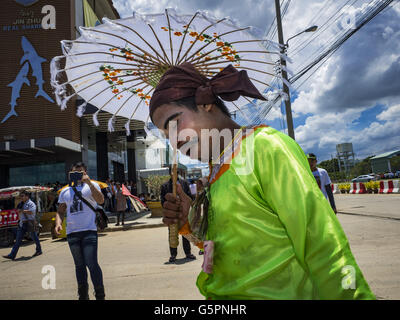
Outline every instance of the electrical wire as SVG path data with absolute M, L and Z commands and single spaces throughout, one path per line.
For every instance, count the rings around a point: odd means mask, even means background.
M 313 16 L 307 26 L 318 25 L 316 22 L 321 17 L 321 13 L 323 12 L 326 14 L 329 10 L 329 9 L 335 1 L 331 0 L 325 0 L 320 9 L 315 16 Z M 298 47 L 299 44 L 304 41 L 304 39 L 296 38 L 298 39 L 294 39 L 292 46 L 294 47 Z M 331 1 L 327 7 L 326 6 L 329 1 Z M 311 34 L 310 37 L 312 36 Z M 326 10 L 323 10 L 324 9 Z
M 371 20 L 391 3 L 394 1 L 392 0 L 387 0 L 382 3 L 373 7 L 368 9 L 360 20 L 361 20 L 356 28 L 349 31 L 340 39 L 339 39 L 331 46 L 329 50 L 326 51 L 322 54 L 310 64 L 289 80 L 292 83 L 296 82 L 300 78 L 310 70 L 324 59 L 325 59 L 324 63 L 329 59 L 331 55 L 339 49 L 339 47 L 366 24 Z M 322 63 L 314 70 L 313 74 L 321 67 Z M 302 84 L 305 82 L 304 80 Z
M 355 3 L 360 0 L 347 0 L 327 21 L 320 26 L 319 25 L 318 29 L 309 40 L 304 42 L 297 47 L 292 49 L 290 52 L 291 56 L 294 56 L 307 47 L 311 42 L 316 40 L 319 36 L 333 24 L 337 22 L 341 16 L 343 16 L 344 12 L 343 12 L 330 23 L 329 22 L 339 13 L 340 13 L 343 8 L 351 1 L 352 1 L 351 6 L 355 4 Z

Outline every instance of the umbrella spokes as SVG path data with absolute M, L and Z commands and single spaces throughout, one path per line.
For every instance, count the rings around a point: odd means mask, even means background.
M 136 14 L 132 17 L 118 20 L 103 19 L 103 24 L 90 28 L 80 27 L 81 35 L 77 40 L 62 40 L 62 56 L 53 58 L 51 62 L 51 81 L 58 104 L 64 109 L 72 97 L 80 96 L 84 101 L 77 108 L 77 116 L 83 116 L 88 102 L 98 109 L 93 115 L 93 122 L 98 125 L 97 115 L 101 111 L 106 111 L 112 115 L 108 121 L 109 130 L 114 130 L 116 116 L 126 117 L 125 129 L 129 135 L 130 119 L 149 121 L 149 103 L 152 93 L 167 70 L 173 66 L 189 62 L 203 75 L 207 77 L 214 76 L 226 67 L 231 64 L 240 71 L 244 70 L 257 89 L 261 92 L 271 89 L 272 79 L 280 79 L 280 68 L 274 69 L 273 55 L 289 60 L 279 52 L 279 46 L 265 39 L 257 39 L 251 33 L 251 27 L 239 27 L 227 18 L 218 19 L 203 12 L 197 12 L 191 15 L 181 15 L 167 8 L 163 13 L 144 15 Z M 227 101 L 226 105 L 230 111 L 240 110 L 242 117 L 250 120 L 242 110 L 242 104 L 261 107 L 253 101 L 240 98 L 235 102 Z M 263 116 L 265 109 L 256 113 Z
M 159 54 L 157 50 L 155 50 L 153 46 L 147 41 L 135 30 L 121 23 L 115 22 L 112 23 L 123 28 L 125 28 L 128 30 L 129 30 L 139 37 L 145 44 L 149 46 L 159 59 L 158 61 L 160 62 L 160 60 L 165 64 L 167 64 L 167 61 Z M 112 21 L 108 19 L 106 19 L 109 21 Z M 105 19 L 104 17 L 103 20 Z
M 115 37 L 127 42 L 128 43 L 138 50 L 142 52 L 146 57 L 150 57 L 150 60 L 153 60 L 153 62 L 157 62 L 157 59 L 147 51 L 140 47 L 139 47 L 130 41 L 128 41 L 122 37 L 116 34 L 95 29 L 96 28 L 90 28 L 80 27 L 80 28 L 82 31 L 82 35 L 89 34 L 92 32 L 110 36 L 113 37 Z
M 194 57 L 194 56 L 206 47 L 212 43 L 214 43 L 218 40 L 219 40 L 224 36 L 233 33 L 249 29 L 249 27 L 245 28 L 243 28 L 232 30 L 228 32 L 223 33 L 219 35 L 214 36 L 214 38 L 208 42 L 203 46 L 196 51 L 190 56 L 186 59 L 184 60 L 186 61 L 190 61 L 188 60 Z M 222 42 L 221 46 L 226 44 L 228 42 Z M 205 30 L 201 32 L 201 34 L 204 34 L 204 31 L 206 31 L 207 27 Z
M 178 64 L 182 63 L 184 58 L 186 60 L 184 61 L 188 61 L 185 58 L 189 53 L 190 51 L 200 38 L 199 36 L 194 38 L 196 39 L 194 40 L 189 48 L 178 62 Z M 226 18 L 223 18 L 212 24 L 211 24 L 205 28 L 200 32 L 200 35 L 203 35 L 205 31 L 206 31 L 210 28 L 217 25 L 218 24 L 226 20 Z M 198 52 L 197 50 L 196 54 Z
M 180 61 L 179 57 L 182 50 L 183 45 L 185 40 L 188 33 L 189 28 L 195 18 L 198 14 L 198 12 L 196 12 L 192 17 L 189 22 L 186 26 L 184 26 L 185 29 L 183 33 L 183 37 L 181 42 L 180 45 L 177 55 L 176 61 L 178 62 Z

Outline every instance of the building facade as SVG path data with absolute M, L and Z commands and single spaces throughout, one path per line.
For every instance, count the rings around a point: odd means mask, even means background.
M 399 156 L 400 156 L 400 150 L 394 150 L 381 154 L 377 155 L 371 158 L 370 157 L 371 168 L 372 172 L 378 174 L 391 172 L 396 170 L 396 168 L 392 168 L 390 160 L 394 157 Z
M 89 105 L 82 119 L 76 116 L 76 106 L 79 102 L 79 98 L 70 100 L 65 111 L 61 111 L 55 100 L 50 83 L 50 62 L 53 57 L 62 55 L 60 41 L 66 39 L 74 39 L 79 36 L 79 26 L 96 26 L 104 16 L 114 20 L 120 18 L 111 0 L 3 0 L 0 15 L 0 38 L 2 45 L 0 71 L 0 98 L 3 103 L 0 107 L 0 187 L 52 183 L 58 181 L 62 183 L 67 182 L 67 174 L 72 163 L 83 160 L 88 166 L 90 178 L 104 180 L 108 177 L 115 180 L 137 180 L 134 144 L 136 137 L 144 133 L 142 122 L 136 121 L 131 122 L 131 136 L 125 136 L 124 120 L 117 117 L 114 133 L 107 132 L 106 117 L 99 114 L 100 125 L 96 127 L 93 123 L 91 114 L 97 109 Z

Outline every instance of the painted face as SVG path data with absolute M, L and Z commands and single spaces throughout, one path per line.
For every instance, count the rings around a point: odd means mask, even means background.
M 169 139 L 172 146 L 179 149 L 184 154 L 190 157 L 207 163 L 211 159 L 212 151 L 211 139 L 204 138 L 202 142 L 202 130 L 211 130 L 216 127 L 218 117 L 221 112 L 213 105 L 198 106 L 198 112 L 194 111 L 186 107 L 173 104 L 166 104 L 156 109 L 152 117 L 154 123 L 165 135 Z M 202 148 L 208 148 L 208 152 L 202 152 Z M 176 132 L 176 137 L 170 136 L 174 132 Z M 176 125 L 176 130 L 174 130 L 174 125 Z M 197 148 L 197 152 L 193 151 Z

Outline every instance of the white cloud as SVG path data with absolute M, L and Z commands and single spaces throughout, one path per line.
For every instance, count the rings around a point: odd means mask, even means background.
M 374 121 L 367 127 L 361 130 L 356 130 L 353 125 L 359 118 L 362 112 L 367 111 L 367 108 L 359 109 L 349 109 L 344 112 L 338 113 L 327 113 L 308 117 L 304 125 L 297 127 L 295 132 L 297 141 L 306 152 L 318 150 L 324 150 L 325 154 L 321 157 L 321 160 L 330 158 L 330 153 L 334 154 L 336 145 L 341 143 L 352 142 L 357 158 L 362 158 L 387 151 L 400 148 L 400 128 L 399 124 L 400 114 L 400 105 L 393 105 L 380 113 L 375 118 L 381 122 Z
M 377 116 L 377 120 L 378 119 L 382 121 L 393 121 L 400 120 L 400 104 L 396 105 L 395 105 L 387 109 Z M 399 121 L 398 126 L 400 126 L 400 122 Z

